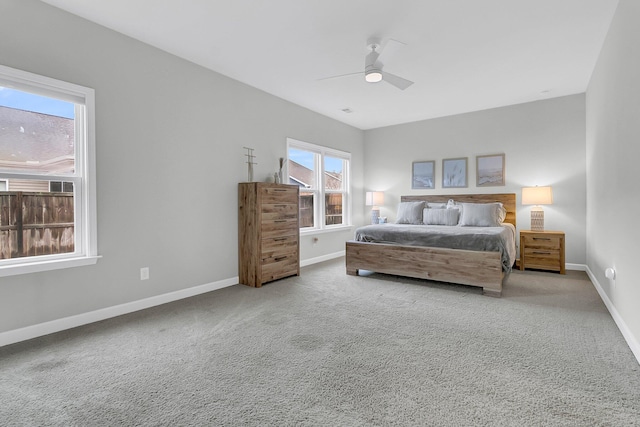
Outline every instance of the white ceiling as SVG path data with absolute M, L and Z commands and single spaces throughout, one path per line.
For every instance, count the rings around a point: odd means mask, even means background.
M 368 129 L 584 92 L 586 88 L 617 4 L 619 0 L 101 0 L 42 0 L 48 3 L 272 94 L 361 129 Z M 381 38 L 383 43 L 390 38 L 406 43 L 385 61 L 384 70 L 416 82 L 404 92 L 386 83 L 367 84 L 361 75 L 325 80 L 318 80 L 330 76 L 363 71 L 367 40 L 373 36 Z M 353 113 L 343 112 L 348 107 Z

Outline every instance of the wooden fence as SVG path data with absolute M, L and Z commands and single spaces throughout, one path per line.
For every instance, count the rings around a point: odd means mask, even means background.
M 0 259 L 74 252 L 74 205 L 72 193 L 54 193 L 0 192 Z
M 326 225 L 343 224 L 342 199 L 342 194 L 334 193 L 329 194 L 325 194 L 325 219 Z M 306 193 L 301 189 L 299 202 L 300 204 L 299 213 L 300 227 L 302 228 L 314 226 L 314 216 L 313 193 Z

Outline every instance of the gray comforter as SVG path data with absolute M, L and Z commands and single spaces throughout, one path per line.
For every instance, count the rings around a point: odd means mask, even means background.
M 419 225 L 392 224 L 370 225 L 358 228 L 355 232 L 355 241 L 396 244 L 414 246 L 421 246 L 482 251 L 495 251 L 500 252 L 504 272 L 510 272 L 516 256 L 515 239 L 516 231 L 512 224 L 505 223 L 500 227 L 474 227 Z

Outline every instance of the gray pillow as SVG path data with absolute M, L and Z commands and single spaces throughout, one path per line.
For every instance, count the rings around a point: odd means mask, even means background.
M 425 203 L 424 200 L 420 202 L 402 202 L 399 204 L 396 219 L 396 224 L 422 224 L 423 220 L 422 216 Z
M 502 203 L 462 203 L 462 210 L 459 225 L 464 226 L 495 227 L 500 226 L 504 219 L 505 211 Z
M 423 218 L 424 224 L 429 225 L 441 225 L 454 226 L 458 224 L 459 218 L 459 209 L 450 209 L 442 208 L 440 209 L 423 209 Z

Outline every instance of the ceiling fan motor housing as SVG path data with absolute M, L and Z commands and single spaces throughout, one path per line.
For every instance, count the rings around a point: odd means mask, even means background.
M 371 47 L 371 52 L 366 56 L 365 61 L 365 81 L 372 83 L 380 82 L 382 79 L 382 72 L 381 68 L 382 64 L 376 63 L 380 53 L 377 52 L 378 45 L 373 44 L 369 47 Z

